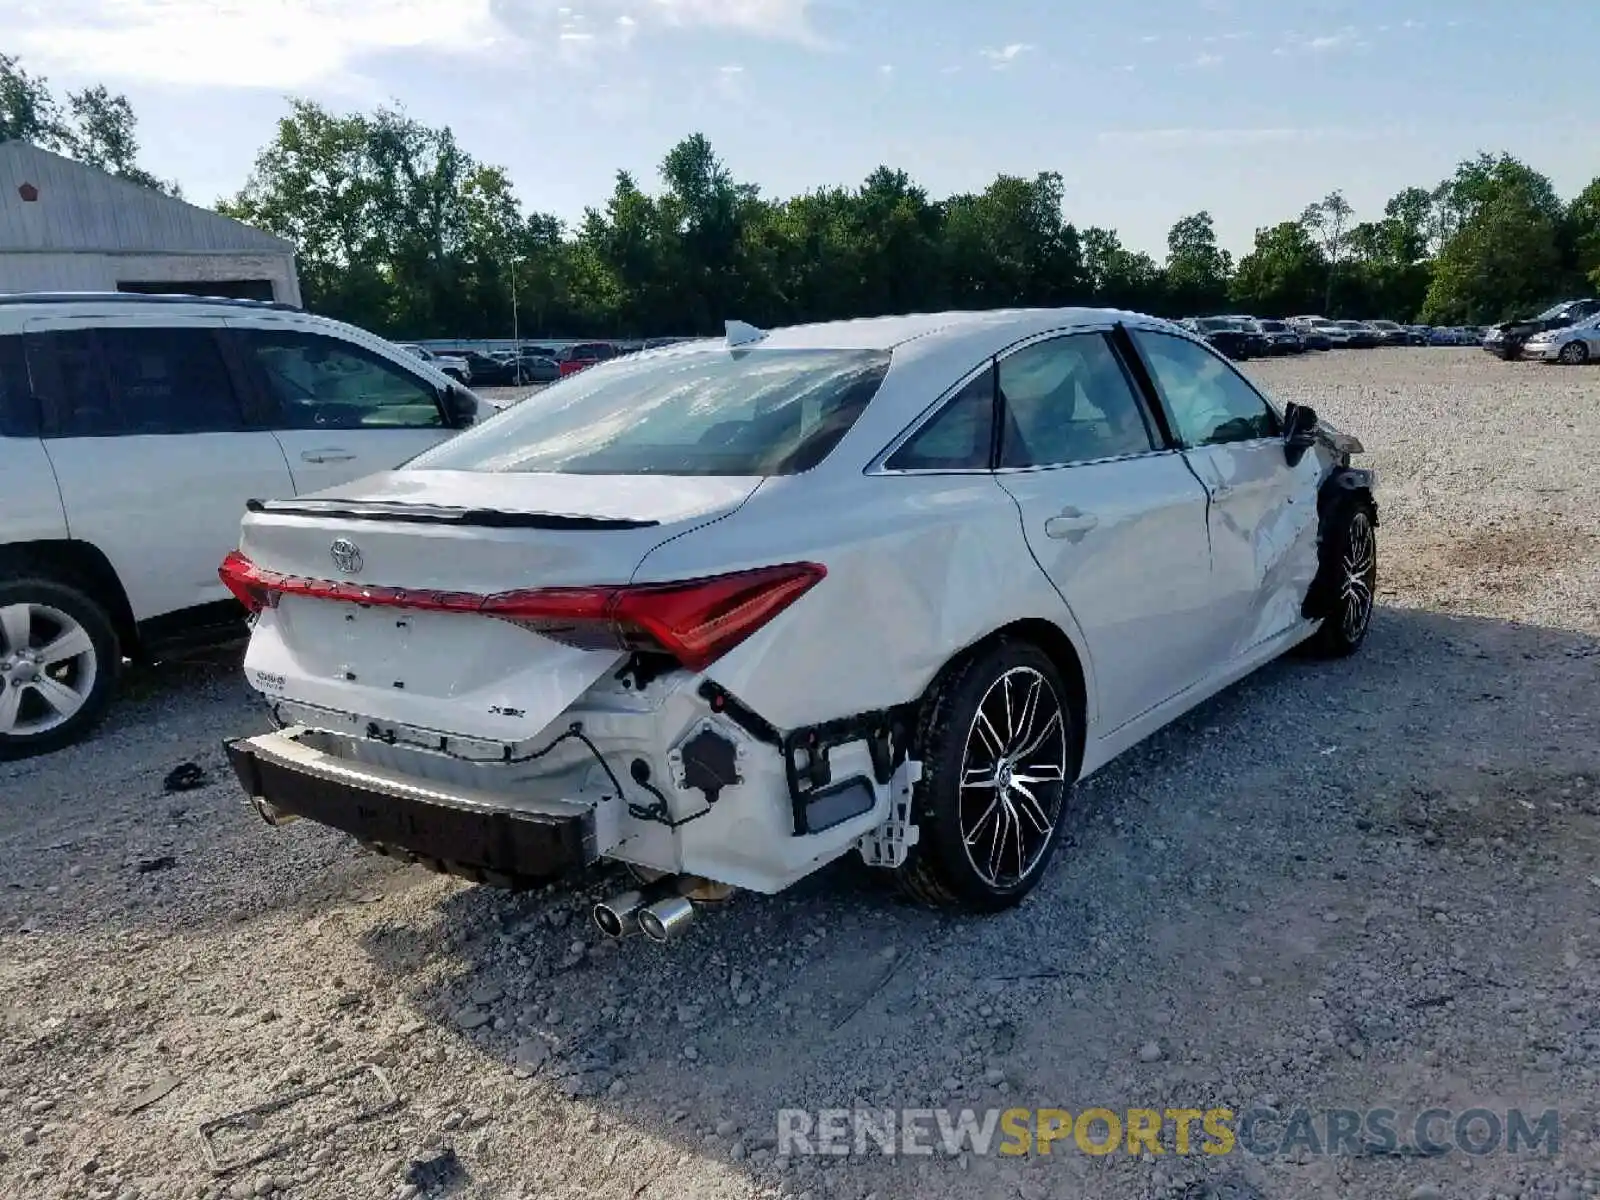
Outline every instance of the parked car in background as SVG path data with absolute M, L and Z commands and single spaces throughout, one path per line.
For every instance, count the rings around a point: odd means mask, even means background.
M 1600 313 L 1600 300 L 1593 299 L 1563 301 L 1533 317 L 1505 322 L 1491 327 L 1482 340 L 1483 349 L 1504 359 L 1519 358 L 1524 343 L 1535 333 L 1562 328 Z
M 1350 348 L 1352 334 L 1339 323 L 1329 319 L 1320 317 L 1302 318 L 1310 335 L 1326 341 L 1328 349 L 1337 349 Z
M 448 376 L 464 384 L 470 384 L 472 380 L 472 371 L 465 358 L 457 355 L 440 355 L 420 345 L 411 343 L 399 343 L 400 348 L 417 358 L 428 363 Z
M 1266 356 L 1275 352 L 1269 338 L 1262 329 L 1256 318 L 1243 314 L 1226 314 L 1224 318 L 1234 322 L 1236 327 L 1244 331 L 1249 341 L 1249 351 L 1252 357 Z
M 1588 317 L 1566 327 L 1533 333 L 1524 344 L 1520 355 L 1525 358 L 1574 365 L 1600 361 L 1600 315 Z
M 668 940 L 691 925 L 695 899 L 724 897 L 735 886 L 773 894 L 855 850 L 923 902 L 989 912 L 1015 905 L 1039 882 L 1062 838 L 1073 785 L 1207 698 L 1301 643 L 1328 657 L 1355 653 L 1368 632 L 1377 567 L 1373 475 L 1350 464 L 1361 447 L 1302 407 L 1277 405 L 1207 345 L 1169 324 L 1131 313 L 1073 309 L 890 316 L 767 331 L 730 323 L 729 337 L 630 356 L 556 384 L 549 404 L 530 400 L 392 473 L 252 510 L 220 575 L 256 616 L 244 674 L 273 710 L 277 731 L 231 741 L 227 752 L 246 793 L 270 824 L 305 816 L 390 855 L 487 883 L 521 887 L 608 859 L 634 865 L 652 882 L 595 908 L 601 930 Z
M 475 351 L 465 351 L 459 356 L 465 361 L 472 384 L 477 387 L 504 386 L 513 382 L 512 357 L 507 355 L 486 354 Z
M 1384 320 L 1372 320 L 1364 323 L 1375 332 L 1380 346 L 1405 346 L 1414 344 L 1413 336 L 1407 328 L 1394 321 Z
M 561 377 L 565 377 L 594 365 L 617 357 L 617 349 L 609 343 L 597 342 L 588 342 L 566 347 L 556 357 Z
M 515 363 L 516 382 L 520 384 L 533 383 L 552 383 L 561 377 L 560 365 L 556 359 L 545 355 L 523 354 Z
M 1410 338 L 1409 344 L 1416 346 L 1427 346 L 1432 344 L 1432 326 L 1413 324 L 1403 326 Z
M 112 698 L 123 659 L 149 660 L 188 646 L 238 637 L 246 615 L 215 576 L 215 559 L 235 546 L 246 502 L 304 495 L 397 465 L 492 412 L 476 396 L 429 364 L 362 330 L 278 304 L 166 295 L 0 295 L 0 760 L 67 746 L 92 727 Z
M 1308 348 L 1303 334 L 1285 321 L 1270 319 L 1263 319 L 1256 322 L 1257 327 L 1268 340 L 1269 352 L 1275 355 L 1299 354 L 1305 352 Z
M 1213 317 L 1199 318 L 1191 317 L 1182 319 L 1178 324 L 1199 336 L 1227 357 L 1236 361 L 1243 361 L 1255 356 L 1258 339 L 1240 327 L 1232 317 Z
M 1346 332 L 1346 347 L 1357 349 L 1375 348 L 1381 343 L 1382 338 L 1378 331 L 1372 328 L 1368 323 L 1352 319 L 1343 319 L 1333 322 Z

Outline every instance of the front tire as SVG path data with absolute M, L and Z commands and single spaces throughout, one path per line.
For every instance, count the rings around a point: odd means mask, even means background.
M 1377 584 L 1376 514 L 1369 500 L 1361 498 L 1347 501 L 1333 519 L 1322 548 L 1321 576 L 1317 585 L 1328 599 L 1329 610 L 1307 646 L 1314 655 L 1327 658 L 1346 657 L 1355 653 L 1363 643 L 1369 630 Z
M 79 740 L 101 719 L 114 693 L 121 662 L 120 644 L 108 613 L 93 598 L 75 586 L 45 578 L 26 578 L 0 583 L 0 761 L 23 758 L 59 749 Z
M 1017 904 L 1039 882 L 1060 839 L 1067 798 L 1078 770 L 1078 736 L 1083 723 L 1052 660 L 1032 643 L 1003 640 L 952 668 L 934 687 L 923 705 L 914 752 L 924 766 L 913 807 L 921 837 L 896 875 L 903 890 L 922 904 L 994 913 Z
M 1587 344 L 1580 339 L 1566 344 L 1560 351 L 1558 357 L 1560 362 L 1566 365 L 1581 365 L 1587 362 L 1589 356 Z

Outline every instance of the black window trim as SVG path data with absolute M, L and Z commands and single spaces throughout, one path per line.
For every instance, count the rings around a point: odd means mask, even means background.
M 1105 324 L 1067 326 L 1031 334 L 1006 346 L 970 370 L 921 413 L 872 460 L 863 473 L 869 475 L 992 475 L 1064 469 L 1168 454 L 1181 449 L 1173 437 L 1169 419 L 1161 407 L 1154 382 L 1121 321 Z M 1035 344 L 1064 337 L 1094 335 L 1107 339 L 1114 357 L 1126 375 L 1142 418 L 1155 443 L 1151 450 L 1079 462 L 1018 467 L 999 466 L 1005 415 L 998 384 L 999 366 L 1004 359 Z M 989 460 L 986 467 L 950 468 L 890 468 L 888 461 L 954 402 L 969 384 L 985 371 L 991 373 L 994 409 Z
M 407 369 L 405 365 L 354 340 L 320 329 L 291 324 L 230 324 L 227 330 L 228 354 L 231 362 L 236 361 L 248 385 L 252 397 L 246 412 L 254 411 L 262 429 L 285 433 L 315 431 L 320 427 L 292 423 L 289 412 L 268 380 L 260 361 L 251 351 L 247 340 L 250 335 L 309 337 L 321 338 L 393 372 L 401 374 L 431 392 L 442 421 L 442 426 L 398 426 L 394 428 L 441 429 L 448 431 L 456 429 L 442 390 L 426 377 Z M 330 433 L 360 431 L 348 429 L 327 429 Z
M 10 401 L 0 400 L 0 438 L 40 439 L 44 424 L 39 392 L 34 383 L 24 332 L 20 330 L 12 333 L 0 334 L 0 348 L 14 341 L 17 362 L 20 363 L 24 393 Z
M 1196 345 L 1223 365 L 1273 414 L 1281 427 L 1284 420 L 1283 411 L 1252 383 L 1227 357 L 1203 340 L 1176 329 L 1165 329 L 1142 325 L 1126 331 L 1128 350 L 1136 356 L 1151 392 L 1157 399 L 1161 422 L 1167 431 L 1172 448 L 1185 451 L 1203 450 L 1212 445 L 1245 446 L 1281 443 L 1281 434 L 1224 443 L 1186 444 L 1178 434 L 1170 405 L 1156 377 L 1132 332 L 1150 336 L 1166 337 Z

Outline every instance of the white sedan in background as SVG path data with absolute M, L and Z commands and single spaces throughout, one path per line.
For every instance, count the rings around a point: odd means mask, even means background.
M 1590 362 L 1600 362 L 1600 316 L 1594 316 L 1568 327 L 1540 332 L 1531 336 L 1523 346 L 1521 357 L 1578 366 Z
M 1122 312 L 1073 309 L 918 315 L 760 331 L 730 322 L 729 335 L 598 364 L 396 470 L 310 497 L 254 505 L 221 576 L 257 617 L 245 667 L 281 729 L 229 745 L 234 768 L 269 824 L 307 816 L 406 861 L 514 887 L 606 858 L 632 865 L 642 885 L 595 913 L 605 932 L 671 938 L 692 919 L 695 901 L 738 887 L 774 893 L 853 849 L 925 901 L 990 911 L 1018 902 L 1039 880 L 1062 834 L 1073 784 L 1224 687 L 1302 642 L 1329 656 L 1353 653 L 1368 632 L 1376 574 L 1374 477 L 1349 462 L 1359 443 L 1322 425 L 1310 408 L 1277 405 L 1204 343 L 1169 323 Z

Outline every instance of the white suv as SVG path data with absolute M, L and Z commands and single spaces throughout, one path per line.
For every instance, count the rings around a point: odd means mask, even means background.
M 83 294 L 0 297 L 0 760 L 53 749 L 79 738 L 106 709 L 123 657 L 150 658 L 194 642 L 222 640 L 242 632 L 242 611 L 217 578 L 216 563 L 235 545 L 246 502 L 301 495 L 396 466 L 493 410 L 440 372 L 372 334 L 286 306 L 188 297 Z

